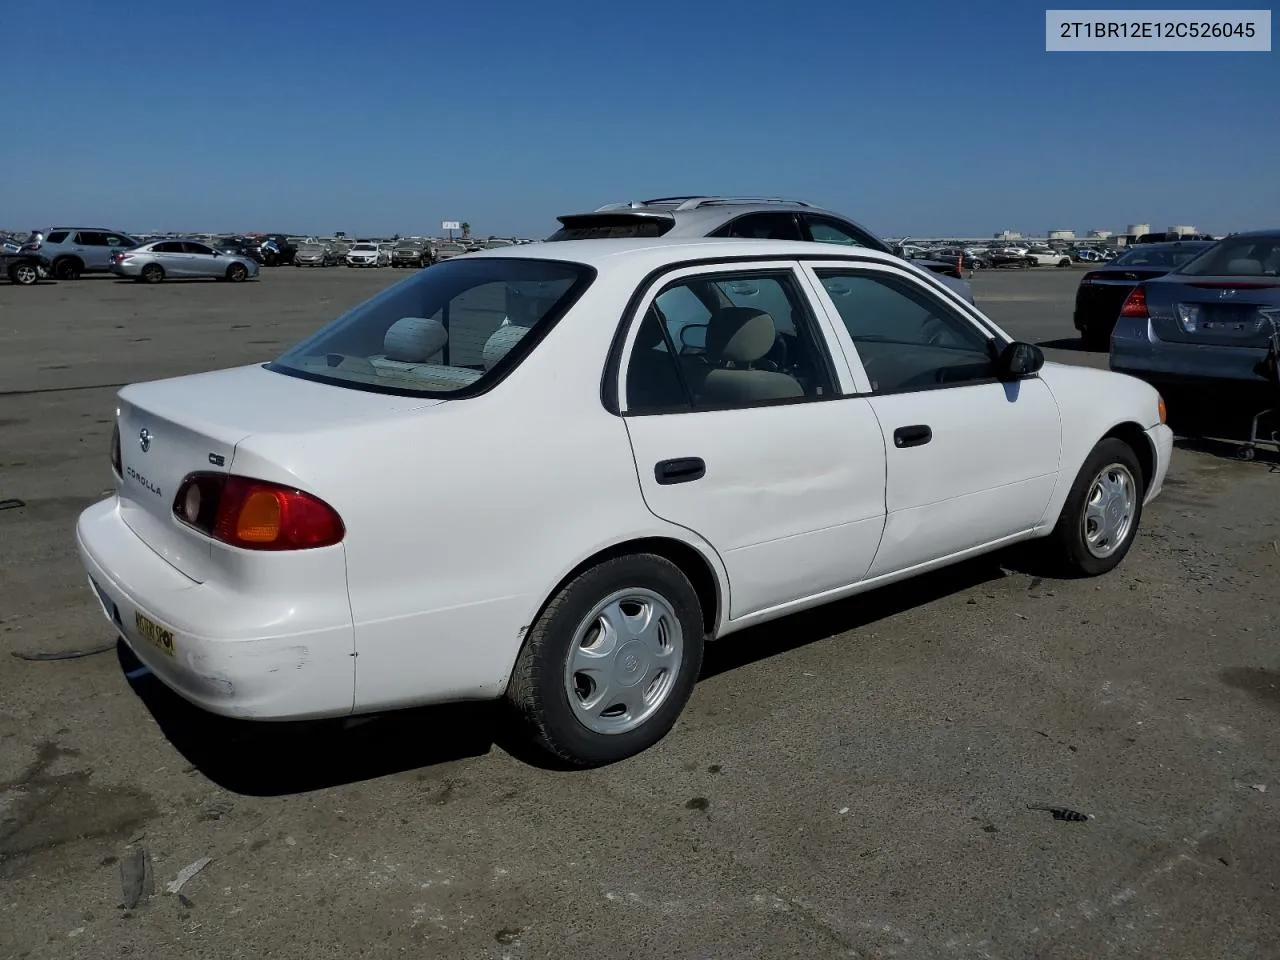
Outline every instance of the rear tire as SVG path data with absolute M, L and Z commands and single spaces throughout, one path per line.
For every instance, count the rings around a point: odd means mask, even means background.
M 54 262 L 53 268 L 54 280 L 78 280 L 83 270 L 83 265 L 73 257 L 67 257 Z
M 1045 544 L 1048 559 L 1067 576 L 1096 576 L 1109 572 L 1119 565 L 1129 551 L 1140 525 L 1146 482 L 1136 453 L 1127 443 L 1115 438 L 1105 438 L 1096 445 L 1083 464 L 1072 486 L 1054 530 Z
M 143 267 L 138 278 L 143 282 L 153 284 L 161 282 L 165 276 L 164 269 L 157 264 L 153 263 Z
M 1071 259 L 1063 257 L 1059 262 L 1058 265 L 1059 268 L 1069 268 L 1072 264 Z
M 688 700 L 701 669 L 704 641 L 702 611 L 696 592 L 683 572 L 666 558 L 651 554 L 635 554 L 606 561 L 581 573 L 556 593 L 531 628 L 516 663 L 506 695 L 531 741 L 540 749 L 574 767 L 593 767 L 624 760 L 653 746 L 670 731 Z

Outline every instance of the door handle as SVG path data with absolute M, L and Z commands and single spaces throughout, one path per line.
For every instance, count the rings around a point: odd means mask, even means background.
M 680 458 L 661 461 L 655 467 L 655 479 L 658 484 L 663 485 L 695 481 L 703 477 L 707 471 L 703 458 L 691 457 L 693 458 Z
M 932 438 L 931 428 L 927 425 L 920 424 L 901 427 L 896 429 L 893 436 L 895 447 L 902 448 L 923 445 L 929 443 Z

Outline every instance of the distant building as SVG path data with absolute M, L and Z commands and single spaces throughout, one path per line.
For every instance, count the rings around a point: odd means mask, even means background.
M 1194 226 L 1188 225 L 1176 225 L 1168 228 L 1168 233 L 1172 234 L 1179 237 L 1196 234 L 1198 232 Z
M 1133 237 L 1139 237 L 1151 232 L 1150 224 L 1140 223 L 1135 223 L 1128 226 L 1126 232 L 1127 235 Z
M 1068 229 L 1050 229 L 1047 234 L 1047 239 L 1052 240 L 1057 240 L 1070 241 L 1075 239 L 1075 234 L 1074 230 Z
M 1089 233 L 1089 239 L 1104 240 L 1108 239 L 1113 236 L 1113 232 L 1108 230 L 1091 230 Z
M 1001 240 L 1017 240 L 1022 239 L 1022 233 L 1017 231 L 1007 230 L 1007 229 L 994 235 L 994 239 Z

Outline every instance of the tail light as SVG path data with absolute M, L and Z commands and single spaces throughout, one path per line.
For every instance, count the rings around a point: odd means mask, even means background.
M 244 549 L 276 551 L 306 549 L 328 546 L 341 542 L 345 535 L 345 527 L 336 511 L 318 498 L 291 487 L 254 479 L 213 473 L 197 473 L 186 477 L 175 497 L 172 511 L 178 520 L 221 542 Z
M 113 471 L 117 477 L 123 477 L 121 447 L 118 419 L 113 426 L 111 442 L 111 462 Z
M 1131 291 L 1121 307 L 1119 316 L 1134 318 L 1149 318 L 1146 300 L 1145 289 L 1142 285 L 1138 285 Z

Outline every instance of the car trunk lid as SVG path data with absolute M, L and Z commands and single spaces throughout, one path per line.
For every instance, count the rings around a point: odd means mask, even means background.
M 310 433 L 347 421 L 396 415 L 444 401 L 370 393 L 292 377 L 256 365 L 135 385 L 120 390 L 118 421 L 121 450 L 120 506 L 123 520 L 138 537 L 173 566 L 198 583 L 209 576 L 212 544 L 206 536 L 176 519 L 173 510 L 175 497 L 185 477 L 196 472 L 230 473 L 237 445 L 253 433 Z
M 1225 277 L 1200 277 L 1193 280 L 1181 278 L 1147 284 L 1147 302 L 1154 331 L 1163 341 L 1204 345 L 1265 348 L 1270 337 L 1280 329 L 1280 279 Z

